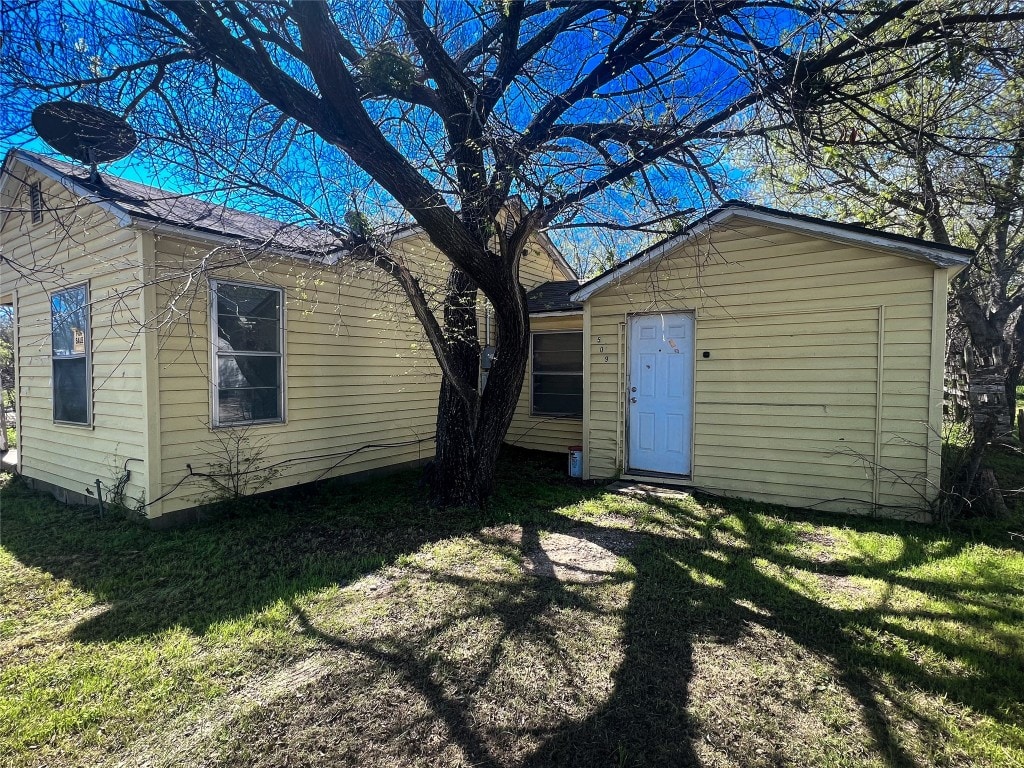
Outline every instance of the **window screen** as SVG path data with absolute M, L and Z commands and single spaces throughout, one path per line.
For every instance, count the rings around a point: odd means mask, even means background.
M 583 332 L 559 332 L 555 333 L 537 333 L 532 335 L 532 366 L 531 411 L 534 416 L 560 416 L 581 418 L 583 413 Z
M 83 285 L 51 294 L 51 314 L 53 417 L 55 421 L 79 424 L 90 424 L 91 396 L 89 361 L 89 316 L 87 288 Z
M 283 386 L 282 325 L 283 295 L 280 289 L 218 282 L 214 286 L 213 319 L 216 330 L 214 375 L 215 389 L 214 422 L 219 425 L 283 420 Z

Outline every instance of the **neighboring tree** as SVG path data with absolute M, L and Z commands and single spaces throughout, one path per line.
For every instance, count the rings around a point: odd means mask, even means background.
M 7 433 L 7 414 L 13 406 L 14 386 L 14 354 L 13 313 L 8 306 L 0 305 L 0 453 L 7 451 L 9 447 Z
M 192 2 L 25 2 L 5 12 L 2 83 L 8 131 L 25 127 L 31 106 L 52 97 L 85 98 L 127 115 L 146 135 L 144 152 L 290 203 L 347 242 L 349 258 L 372 263 L 396 281 L 421 323 L 442 371 L 433 489 L 437 503 L 480 505 L 491 491 L 498 450 L 510 422 L 527 366 L 530 321 L 517 269 L 527 240 L 545 228 L 601 223 L 640 228 L 696 206 L 730 176 L 719 152 L 728 140 L 774 129 L 778 107 L 823 108 L 863 94 L 860 77 L 874 58 L 909 46 L 940 45 L 960 27 L 1024 18 L 1020 13 L 948 13 L 941 3 L 809 3 L 763 0 L 456 2 Z M 413 220 L 447 260 L 448 277 L 441 305 L 432 305 L 422 281 L 371 224 L 396 208 Z M 478 386 L 477 304 L 481 293 L 493 307 L 498 349 L 483 392 Z M 880 82 L 909 74 L 896 66 Z
M 975 250 L 973 263 L 953 280 L 950 301 L 951 337 L 949 369 L 966 373 L 975 444 L 980 448 L 1012 434 L 1016 392 L 1024 359 L 1024 129 L 1024 25 L 1008 23 L 949 37 L 940 49 L 909 49 L 894 56 L 913 76 L 890 86 L 892 60 L 878 72 L 869 94 L 823 114 L 793 114 L 792 132 L 776 134 L 756 161 L 767 197 L 778 203 Z

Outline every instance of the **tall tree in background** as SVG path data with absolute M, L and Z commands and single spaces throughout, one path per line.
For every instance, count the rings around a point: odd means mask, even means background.
M 349 256 L 374 264 L 397 282 L 421 323 L 442 371 L 434 493 L 440 504 L 481 504 L 492 488 L 497 453 L 511 419 L 527 365 L 530 321 L 517 269 L 527 240 L 544 228 L 592 223 L 637 226 L 636 211 L 655 221 L 679 213 L 670 203 L 715 195 L 725 141 L 775 128 L 793 106 L 817 111 L 865 95 L 866 76 L 875 57 L 911 46 L 931 46 L 917 59 L 872 72 L 871 88 L 882 87 L 942 58 L 942 45 L 958 28 L 1023 17 L 1001 4 L 951 15 L 940 2 L 883 4 L 778 2 L 774 0 L 447 2 L 190 1 L 48 2 L 27 0 L 5 11 L 1 78 L 7 134 L 26 127 L 31 106 L 52 97 L 87 98 L 130 118 L 147 136 L 142 150 L 185 169 L 200 168 L 248 190 L 285 200 L 348 242 Z M 447 259 L 448 278 L 442 302 L 431 305 L 420 277 L 367 225 L 379 219 L 371 206 L 404 211 Z M 481 293 L 493 308 L 498 348 L 483 392 L 478 385 L 477 305 Z
M 6 452 L 9 448 L 7 431 L 8 427 L 7 413 L 13 406 L 13 400 L 15 377 L 13 344 L 14 340 L 13 327 L 13 313 L 9 307 L 0 305 L 0 453 Z
M 965 371 L 976 447 L 1010 435 L 1024 355 L 1024 58 L 1024 25 L 1006 24 L 950 35 L 939 48 L 908 49 L 893 56 L 915 74 L 900 83 L 886 83 L 891 61 L 879 59 L 876 84 L 866 97 L 849 101 L 827 113 L 793 113 L 792 132 L 775 134 L 757 163 L 767 194 L 774 202 L 975 250 L 973 261 L 952 283 L 950 309 L 952 345 L 948 368 Z

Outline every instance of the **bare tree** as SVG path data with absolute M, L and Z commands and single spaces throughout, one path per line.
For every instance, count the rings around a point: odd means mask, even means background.
M 14 369 L 14 354 L 13 313 L 10 307 L 0 305 L 0 453 L 6 452 L 9 448 L 9 443 L 7 433 L 8 423 L 7 412 L 14 404 L 14 384 L 15 380 Z
M 914 75 L 899 83 L 886 82 L 890 67 L 881 67 L 870 93 L 826 114 L 793 113 L 793 132 L 776 134 L 756 162 L 769 197 L 816 211 L 975 250 L 971 265 L 954 279 L 951 294 L 951 370 L 966 370 L 975 444 L 980 448 L 1010 435 L 1024 351 L 1024 132 L 1024 26 L 1007 24 L 952 35 L 939 50 L 939 58 L 921 66 L 929 50 L 911 49 L 894 54 Z
M 857 4 L 764 0 L 455 2 L 261 2 L 124 0 L 72 4 L 25 1 L 5 13 L 3 81 L 8 133 L 25 126 L 30 106 L 52 96 L 90 99 L 130 117 L 146 134 L 145 150 L 162 160 L 287 203 L 345 240 L 348 256 L 374 265 L 396 281 L 423 327 L 443 374 L 439 403 L 434 493 L 438 503 L 481 505 L 492 489 L 497 453 L 510 422 L 527 366 L 530 320 L 517 269 L 527 241 L 542 229 L 596 222 L 643 227 L 715 196 L 729 169 L 720 152 L 730 139 L 775 129 L 795 103 L 822 109 L 862 93 L 864 68 L 892 50 L 940 44 L 957 28 L 1024 18 L 1004 5 L 951 15 L 938 3 Z M 371 227 L 388 212 L 399 212 L 414 221 L 448 262 L 443 302 L 432 307 L 422 279 Z M 485 389 L 478 387 L 477 302 L 482 293 L 493 309 L 498 348 Z M 897 82 L 909 73 L 897 64 L 882 79 Z

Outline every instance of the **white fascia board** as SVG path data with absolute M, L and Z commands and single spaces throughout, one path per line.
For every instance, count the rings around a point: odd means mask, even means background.
M 314 264 L 331 267 L 335 266 L 345 258 L 349 252 L 337 249 L 324 253 L 322 260 L 299 251 L 269 246 L 261 247 L 252 240 L 240 236 L 224 235 L 148 219 L 138 217 L 133 219 L 133 226 L 137 229 L 155 234 L 202 241 L 221 245 L 236 246 L 242 244 L 258 250 L 264 254 L 305 261 Z M 418 226 L 406 228 L 394 236 L 391 243 L 397 243 L 424 233 Z
M 561 252 L 550 239 L 546 233 L 538 231 L 536 234 L 536 239 L 542 249 L 561 271 L 567 280 L 578 280 L 578 277 Z
M 702 222 L 698 225 L 687 230 L 683 233 L 652 248 L 635 260 L 617 269 L 613 269 L 604 275 L 584 285 L 569 296 L 571 301 L 582 303 L 596 293 L 608 286 L 660 259 L 666 253 L 685 241 L 697 238 L 712 228 L 719 221 L 719 217 L 715 216 Z
M 818 237 L 825 239 L 888 251 L 904 257 L 927 262 L 943 268 L 967 264 L 971 260 L 967 257 L 952 253 L 944 247 L 898 240 L 868 231 L 860 232 L 826 224 L 799 220 L 755 210 L 734 209 L 734 215 L 750 219 L 756 222 Z
M 19 150 L 14 150 L 11 155 L 21 163 L 44 176 L 60 184 L 74 194 L 105 211 L 115 219 L 120 227 L 130 226 L 132 222 L 131 216 L 124 210 L 115 204 L 99 196 L 94 192 L 82 186 L 75 181 L 39 162 Z
M 529 313 L 530 317 L 545 317 L 558 316 L 562 317 L 581 316 L 583 315 L 583 309 L 578 310 L 554 310 L 531 312 Z
M 625 264 L 586 284 L 569 296 L 572 301 L 583 302 L 609 285 L 620 281 L 627 276 L 648 266 L 687 241 L 694 240 L 734 218 L 740 218 L 756 223 L 832 241 L 881 250 L 915 260 L 928 262 L 939 268 L 961 269 L 969 263 L 969 257 L 952 253 L 944 248 L 895 240 L 868 232 L 857 232 L 823 223 L 810 222 L 746 208 L 726 207 L 693 227 L 654 247 L 634 261 Z

